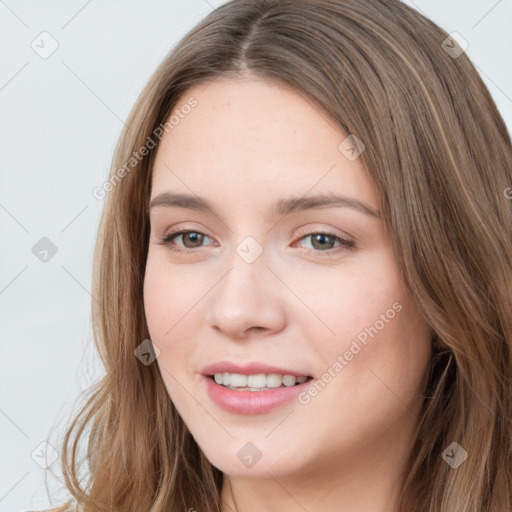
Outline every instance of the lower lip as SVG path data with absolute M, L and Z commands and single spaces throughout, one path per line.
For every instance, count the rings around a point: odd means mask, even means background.
M 205 377 L 207 390 L 210 399 L 226 411 L 238 414 L 253 415 L 265 413 L 290 401 L 307 388 L 314 379 L 310 379 L 303 383 L 288 387 L 283 387 L 262 391 L 242 391 L 232 390 L 216 383 L 211 377 Z

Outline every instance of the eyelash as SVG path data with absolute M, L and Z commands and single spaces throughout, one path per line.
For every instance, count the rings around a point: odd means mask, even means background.
M 323 251 L 315 249 L 305 248 L 308 253 L 314 253 L 315 255 L 322 254 L 330 255 L 338 252 L 339 249 L 344 250 L 351 250 L 355 247 L 355 243 L 353 241 L 344 239 L 333 233 L 323 231 L 318 232 L 312 232 L 302 235 L 299 240 L 316 235 L 321 235 L 330 237 L 341 244 L 338 247 Z M 191 249 L 178 249 L 175 247 L 171 247 L 171 244 L 175 238 L 181 235 L 192 233 L 203 235 L 209 238 L 208 235 L 196 230 L 180 230 L 182 231 L 171 232 L 161 238 L 159 242 L 155 242 L 159 245 L 168 246 L 170 250 L 181 253 L 191 253 L 198 252 L 199 248 Z

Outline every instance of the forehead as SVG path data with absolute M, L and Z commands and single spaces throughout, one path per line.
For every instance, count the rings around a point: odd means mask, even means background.
M 338 146 L 348 137 L 332 119 L 307 97 L 284 84 L 273 83 L 258 79 L 237 79 L 217 78 L 211 82 L 193 87 L 187 90 L 174 108 L 172 128 L 164 134 L 159 145 L 153 169 L 152 186 L 152 197 L 167 190 L 208 195 L 208 191 L 218 194 L 222 190 L 232 194 L 218 199 L 244 201 L 252 197 L 271 200 L 271 196 L 283 196 L 285 192 L 305 194 L 310 190 L 315 193 L 335 193 L 354 194 L 377 207 L 375 192 L 360 158 L 350 161 Z M 182 109 L 192 98 L 195 104 L 193 108 Z

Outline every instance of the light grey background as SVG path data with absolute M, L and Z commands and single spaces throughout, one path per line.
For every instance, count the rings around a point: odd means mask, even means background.
M 203 0 L 134 2 L 88 0 L 56 1 L 0 0 L 1 53 L 0 58 L 0 221 L 2 244 L 0 255 L 0 434 L 0 512 L 24 511 L 49 507 L 44 478 L 52 490 L 59 484 L 59 460 L 45 470 L 44 452 L 51 458 L 52 449 L 40 444 L 48 441 L 54 446 L 82 390 L 101 372 L 91 338 L 90 311 L 93 248 L 103 202 L 94 198 L 91 191 L 107 179 L 112 152 L 126 117 L 144 83 L 173 45 L 195 24 L 222 1 Z M 487 84 L 508 125 L 512 128 L 512 0 L 418 0 L 407 2 L 450 32 L 457 31 L 469 44 L 467 51 Z M 57 253 L 44 264 L 31 250 L 45 236 L 57 247 Z M 57 43 L 56 52 L 47 55 Z

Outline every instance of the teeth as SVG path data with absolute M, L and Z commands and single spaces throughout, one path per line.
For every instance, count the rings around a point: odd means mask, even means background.
M 214 374 L 214 379 L 216 383 L 232 389 L 242 388 L 249 391 L 259 391 L 263 389 L 271 389 L 284 386 L 289 387 L 305 382 L 308 378 L 305 376 L 296 377 L 292 375 L 268 374 L 261 374 L 247 375 L 223 372 Z
M 247 387 L 247 376 L 242 374 L 232 374 L 231 373 L 229 381 L 230 380 L 229 384 L 233 387 Z
M 282 379 L 283 384 L 288 387 L 295 385 L 296 380 L 295 376 L 288 375 L 284 375 Z
M 267 387 L 272 388 L 276 388 L 281 386 L 282 382 L 282 376 L 278 374 L 269 374 L 267 377 Z
M 247 387 L 254 388 L 259 388 L 266 387 L 266 379 L 267 381 L 265 374 L 258 374 L 256 375 L 251 375 L 247 376 L 246 383 Z

